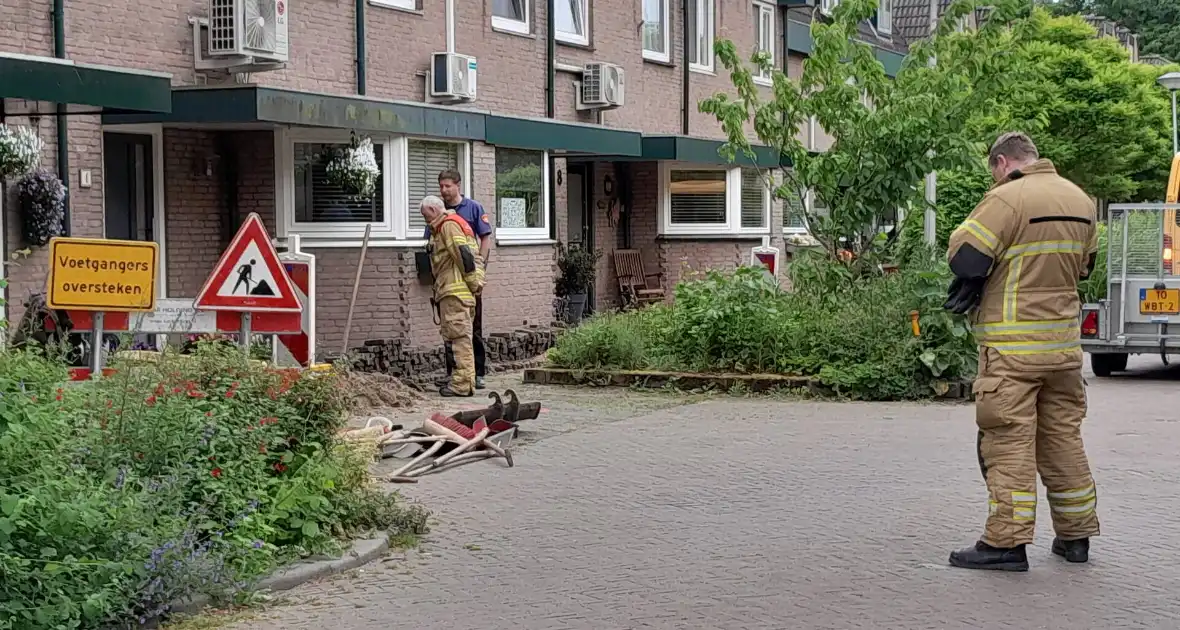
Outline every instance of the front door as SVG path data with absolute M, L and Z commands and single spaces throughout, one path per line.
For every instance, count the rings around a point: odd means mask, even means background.
M 588 163 L 570 163 L 567 168 L 567 238 L 569 243 L 576 243 L 587 248 L 594 248 L 593 217 L 593 170 Z M 588 292 L 586 314 L 592 314 L 595 301 L 595 288 L 592 284 Z
M 149 135 L 105 132 L 103 136 L 103 155 L 104 161 L 103 176 L 105 201 L 104 222 L 104 237 L 110 239 L 141 241 L 155 241 L 155 183 L 153 179 L 153 149 L 153 137 Z M 156 339 L 149 335 L 135 335 L 133 345 L 137 347 L 156 346 Z

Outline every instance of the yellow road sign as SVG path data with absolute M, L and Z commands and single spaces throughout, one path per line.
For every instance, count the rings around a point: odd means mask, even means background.
M 47 291 L 47 306 L 53 309 L 92 311 L 149 311 L 155 309 L 158 256 L 158 244 L 150 242 L 80 238 L 53 238 L 49 244 L 50 267 Z

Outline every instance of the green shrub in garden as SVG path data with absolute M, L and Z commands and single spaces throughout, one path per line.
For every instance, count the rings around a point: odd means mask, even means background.
M 923 398 L 942 393 L 950 382 L 971 378 L 975 370 L 976 349 L 964 319 L 942 310 L 950 273 L 932 252 L 917 249 L 910 265 L 898 274 L 852 277 L 844 266 L 821 255 L 801 254 L 790 267 L 794 292 L 783 292 L 759 270 L 743 267 L 729 273 L 709 272 L 701 279 L 678 284 L 674 306 L 651 308 L 621 315 L 602 316 L 562 336 L 549 356 L 554 365 L 578 369 L 664 369 L 712 372 L 771 373 L 813 376 L 843 395 L 872 400 Z M 910 312 L 918 311 L 921 336 L 912 335 Z
M 114 377 L 65 386 L 65 368 L 31 353 L 0 353 L 0 528 L 0 629 L 97 628 L 134 626 L 166 614 L 171 601 L 197 592 L 230 599 L 279 565 L 311 554 L 339 552 L 343 539 L 374 529 L 413 534 L 424 532 L 426 513 L 370 486 L 365 455 L 335 441 L 347 413 L 338 375 L 262 368 L 221 344 L 204 344 L 193 356 L 166 355 L 159 364 L 122 364 Z

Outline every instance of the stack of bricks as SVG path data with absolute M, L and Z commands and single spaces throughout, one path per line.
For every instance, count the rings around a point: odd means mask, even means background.
M 382 373 L 410 381 L 427 381 L 445 372 L 445 359 L 442 344 L 431 347 L 407 347 L 406 339 L 390 339 L 386 340 L 369 340 L 352 352 L 354 366 L 361 371 Z M 531 366 L 533 360 L 544 354 L 554 343 L 556 336 L 552 329 L 535 326 L 509 332 L 491 333 L 486 340 L 487 355 L 490 371 L 509 369 L 520 369 Z

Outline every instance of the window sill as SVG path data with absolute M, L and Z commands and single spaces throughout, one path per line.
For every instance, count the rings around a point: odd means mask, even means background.
M 362 247 L 363 237 L 359 236 L 348 236 L 314 235 L 301 234 L 301 246 L 309 249 L 322 248 L 341 249 L 354 248 L 358 249 Z M 420 249 L 426 246 L 427 241 L 423 239 L 395 239 L 391 237 L 370 237 L 368 248 Z
M 760 241 L 770 232 L 756 233 L 734 233 L 711 233 L 689 234 L 662 234 L 657 236 L 657 241 Z
M 493 17 L 491 27 L 493 31 L 509 35 L 532 39 L 537 38 L 531 31 L 531 29 L 527 23 Z
M 668 55 L 662 55 L 645 50 L 643 53 L 643 62 L 668 67 L 675 67 L 675 64 L 673 63 Z
M 690 71 L 696 74 L 701 74 L 714 77 L 717 76 L 713 68 L 698 65 L 694 64 L 690 64 Z
M 368 0 L 368 3 L 373 6 L 388 9 L 419 16 L 420 17 L 424 17 L 424 11 L 416 8 L 409 8 L 396 3 L 396 0 Z
M 762 78 L 755 76 L 752 81 L 757 85 L 763 87 L 773 87 L 773 80 L 768 78 Z
M 558 34 L 554 36 L 556 45 L 584 50 L 593 51 L 594 49 L 588 38 L 578 38 L 575 36 L 565 36 Z
M 537 238 L 533 239 L 527 238 L 497 238 L 496 243 L 497 247 L 514 247 L 537 246 L 553 246 L 558 242 L 554 240 L 546 238 Z

